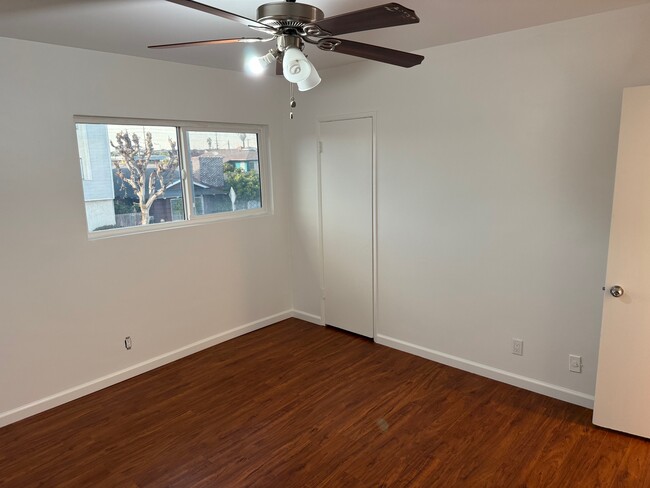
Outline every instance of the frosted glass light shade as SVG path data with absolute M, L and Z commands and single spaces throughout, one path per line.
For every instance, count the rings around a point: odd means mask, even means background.
M 307 79 L 310 75 L 312 71 L 312 65 L 298 48 L 290 47 L 284 51 L 283 64 L 283 73 L 288 82 L 298 83 Z
M 297 83 L 299 91 L 306 91 L 310 90 L 318 85 L 322 81 L 317 71 L 313 65 L 311 65 L 311 73 L 306 79 L 302 81 Z

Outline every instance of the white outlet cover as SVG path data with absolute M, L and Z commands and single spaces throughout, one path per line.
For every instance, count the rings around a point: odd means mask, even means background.
M 582 371 L 582 357 L 577 355 L 569 355 L 570 364 L 570 368 L 569 368 L 571 372 L 581 373 Z

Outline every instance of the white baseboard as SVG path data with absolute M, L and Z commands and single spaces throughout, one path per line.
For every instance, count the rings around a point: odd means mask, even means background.
M 7 425 L 102 389 L 192 354 L 239 336 L 262 328 L 285 319 L 296 316 L 291 309 L 214 335 L 172 351 L 163 354 L 121 370 L 24 405 L 5 412 L 0 413 L 0 427 Z
M 316 315 L 311 314 L 301 311 L 297 310 L 293 310 L 293 317 L 296 318 L 319 325 L 325 325 L 321 317 Z
M 293 317 L 319 325 L 324 325 L 321 317 L 297 310 L 288 310 L 220 333 L 121 370 L 10 410 L 0 413 L 0 427 L 10 424 L 97 391 L 215 345 L 286 319 Z M 583 393 L 533 379 L 429 349 L 377 333 L 375 339 L 377 343 L 499 381 L 588 408 L 593 408 L 594 397 Z
M 593 409 L 594 397 L 587 394 L 506 371 L 430 349 L 387 336 L 378 333 L 375 337 L 375 342 L 396 349 L 409 353 L 469 372 L 551 397 L 588 408 Z

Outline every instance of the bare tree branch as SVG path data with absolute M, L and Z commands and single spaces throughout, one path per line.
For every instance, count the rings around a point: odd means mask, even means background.
M 122 160 L 113 161 L 116 176 L 121 180 L 123 190 L 125 183 L 129 185 L 138 199 L 138 204 L 142 214 L 142 224 L 147 224 L 149 219 L 149 211 L 155 200 L 164 194 L 170 179 L 179 165 L 178 155 L 175 142 L 169 139 L 170 147 L 169 158 L 154 162 L 155 166 L 147 177 L 147 169 L 150 165 L 154 150 L 151 133 L 147 132 L 145 136 L 144 147 L 141 146 L 140 139 L 134 132 L 130 136 L 128 131 L 121 131 L 115 136 L 116 142 L 110 141 L 111 146 L 120 154 Z M 122 164 L 129 170 L 129 176 L 127 176 L 122 168 Z M 158 182 L 159 188 L 155 189 Z

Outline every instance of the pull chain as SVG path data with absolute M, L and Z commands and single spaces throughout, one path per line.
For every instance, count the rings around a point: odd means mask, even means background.
M 294 119 L 294 115 L 293 110 L 296 106 L 296 102 L 294 96 L 294 91 L 293 83 L 289 83 L 290 89 L 290 101 L 289 106 L 290 104 L 290 110 L 289 117 L 292 121 Z

